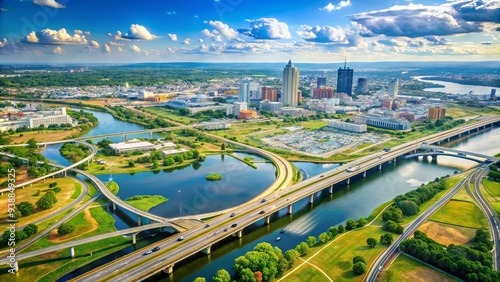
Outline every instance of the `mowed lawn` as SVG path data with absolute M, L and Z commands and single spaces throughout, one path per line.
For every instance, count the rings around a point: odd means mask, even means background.
M 441 281 L 445 282 L 452 281 L 457 281 L 451 277 L 428 266 L 414 259 L 403 254 L 401 254 L 393 262 L 388 269 L 384 271 L 381 281 L 383 282 L 396 281 L 409 281 L 416 282 L 420 281 L 424 282 L 433 281 Z
M 300 266 L 304 261 L 298 259 L 295 267 L 288 271 L 289 275 L 282 279 L 282 281 L 327 281 L 325 275 L 316 269 L 311 263 L 326 273 L 328 277 L 334 281 L 362 281 L 364 275 L 356 276 L 352 271 L 352 260 L 354 256 L 363 256 L 367 262 L 367 266 L 371 265 L 375 259 L 387 246 L 378 243 L 375 248 L 369 247 L 366 243 L 366 239 L 371 237 L 379 241 L 381 235 L 387 233 L 379 227 L 372 227 L 368 226 L 351 232 L 338 235 L 335 240 L 326 243 L 327 247 L 321 250 L 326 245 L 319 245 L 311 249 L 310 254 L 304 257 L 304 260 L 311 258 L 307 263 Z M 324 278 L 321 280 L 314 280 L 321 277 Z M 398 236 L 394 234 L 393 235 L 395 239 Z
M 429 220 L 444 223 L 452 225 L 474 228 L 488 227 L 487 219 L 485 217 L 480 208 L 473 203 L 465 201 L 451 200 L 444 206 L 435 213 Z
M 485 179 L 484 182 L 484 184 L 488 191 L 492 193 L 492 194 L 496 196 L 500 196 L 500 182 L 493 181 L 488 179 Z

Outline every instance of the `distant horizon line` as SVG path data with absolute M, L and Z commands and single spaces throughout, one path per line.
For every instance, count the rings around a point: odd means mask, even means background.
M 43 66 L 66 65 L 127 65 L 150 64 L 194 64 L 192 63 L 201 64 L 278 64 L 282 63 L 284 64 L 288 63 L 284 61 L 268 62 L 237 62 L 233 61 L 221 62 L 193 61 L 173 61 L 163 62 L 157 61 L 159 62 L 120 62 L 98 63 L 90 62 L 86 63 L 82 62 L 78 63 L 74 62 L 43 63 L 0 63 L 0 66 L 19 65 L 34 65 Z M 415 61 L 404 60 L 400 61 L 352 61 L 349 63 L 356 63 L 354 64 L 363 63 L 428 63 L 432 64 L 441 63 L 479 63 L 483 62 L 494 63 L 500 63 L 500 60 L 489 60 L 467 61 L 455 61 L 457 60 L 449 61 Z M 335 64 L 344 64 L 344 61 L 324 63 L 306 62 L 295 61 L 294 64 L 311 64 L 322 65 Z

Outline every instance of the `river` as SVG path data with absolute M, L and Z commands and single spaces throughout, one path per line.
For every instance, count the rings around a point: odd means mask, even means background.
M 490 94 L 492 89 L 496 89 L 497 96 L 500 96 L 500 88 L 496 87 L 484 86 L 472 85 L 468 85 L 450 82 L 434 80 L 430 80 L 422 79 L 426 76 L 413 77 L 418 81 L 429 82 L 445 86 L 441 88 L 425 88 L 424 91 L 433 92 L 441 92 L 449 94 L 468 94 L 471 92 L 476 95 L 483 94 Z

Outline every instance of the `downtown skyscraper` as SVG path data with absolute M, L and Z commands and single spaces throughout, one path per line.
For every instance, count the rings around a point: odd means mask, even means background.
M 346 62 L 343 69 L 341 68 L 338 69 L 337 82 L 337 86 L 336 93 L 345 93 L 349 96 L 352 96 L 353 73 L 353 69 L 347 68 L 346 67 Z
M 283 81 L 282 89 L 281 102 L 286 106 L 296 107 L 298 104 L 298 94 L 299 76 L 299 72 L 297 68 L 292 63 L 290 59 L 283 71 L 283 78 L 282 83 Z

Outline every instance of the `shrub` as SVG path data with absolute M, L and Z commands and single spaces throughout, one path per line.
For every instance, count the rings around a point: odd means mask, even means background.
M 365 263 L 361 262 L 358 262 L 354 264 L 352 269 L 353 271 L 356 275 L 360 275 L 366 272 L 367 268 Z
M 63 190 L 59 187 L 56 187 L 53 189 L 55 193 L 58 193 Z
M 69 223 L 64 223 L 57 229 L 58 234 L 62 235 L 66 235 L 71 233 L 76 229 L 75 226 Z

